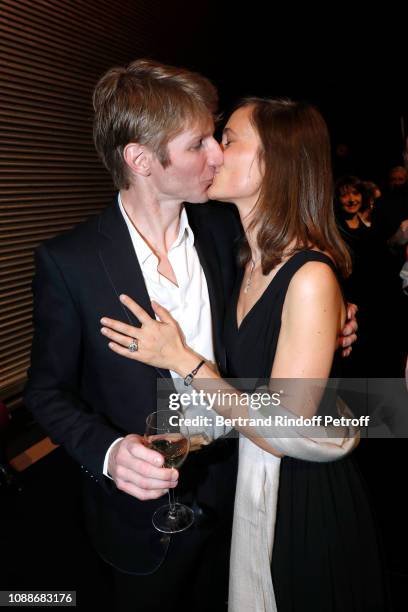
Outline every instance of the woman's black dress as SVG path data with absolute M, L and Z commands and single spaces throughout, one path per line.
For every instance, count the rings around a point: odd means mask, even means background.
M 276 526 L 271 569 L 278 612 L 385 612 L 391 610 L 376 530 L 365 487 L 352 456 L 333 462 L 319 463 L 299 460 L 285 456 L 281 462 Z M 236 286 L 226 321 L 225 336 L 230 377 L 269 379 L 279 336 L 283 304 L 290 280 L 299 268 L 308 261 L 318 261 L 326 263 L 337 272 L 330 258 L 316 251 L 306 250 L 296 254 L 281 267 L 265 291 L 237 328 L 236 311 L 241 279 Z

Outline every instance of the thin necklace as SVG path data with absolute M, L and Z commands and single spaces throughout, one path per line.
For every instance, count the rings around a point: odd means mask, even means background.
M 256 264 L 260 259 L 260 257 L 258 257 L 255 261 L 252 257 L 251 260 L 251 267 L 249 275 L 245 285 L 244 292 L 246 294 L 247 294 L 250 288 L 252 282 L 252 278 L 254 270 Z

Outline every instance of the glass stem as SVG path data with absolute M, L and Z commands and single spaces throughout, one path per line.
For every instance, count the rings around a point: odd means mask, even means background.
M 176 509 L 175 504 L 174 489 L 169 487 L 168 491 L 169 503 L 169 518 L 176 518 Z

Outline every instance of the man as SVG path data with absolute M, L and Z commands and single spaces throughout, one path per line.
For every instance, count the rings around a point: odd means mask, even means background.
M 389 186 L 390 190 L 397 189 L 406 184 L 407 180 L 407 169 L 402 166 L 396 166 L 391 169 L 389 173 Z
M 120 610 L 209 610 L 224 610 L 227 589 L 228 555 L 236 470 L 236 447 L 233 440 L 217 440 L 205 450 L 193 453 L 184 464 L 177 493 L 182 500 L 197 502 L 207 513 L 190 530 L 169 538 L 152 528 L 151 518 L 166 491 L 177 484 L 177 471 L 164 469 L 162 456 L 142 444 L 146 416 L 156 409 L 156 381 L 159 376 L 171 380 L 170 373 L 122 359 L 110 351 L 99 330 L 101 316 L 130 320 L 118 297 L 123 293 L 131 296 L 153 316 L 149 299 L 155 299 L 171 311 L 182 327 L 189 345 L 226 372 L 226 358 L 221 336 L 224 305 L 232 290 L 235 274 L 234 243 L 241 230 L 230 207 L 204 204 L 216 169 L 222 162 L 222 152 L 213 135 L 217 96 L 214 87 L 200 75 L 147 60 L 138 60 L 123 68 L 109 70 L 97 84 L 94 94 L 95 121 L 94 134 L 96 148 L 119 190 L 118 199 L 99 216 L 38 248 L 35 284 L 35 333 L 26 403 L 54 441 L 63 445 L 82 468 L 85 515 L 93 542 L 99 553 L 113 568 Z M 195 204 L 183 207 L 184 200 Z M 355 338 L 352 332 L 346 343 Z

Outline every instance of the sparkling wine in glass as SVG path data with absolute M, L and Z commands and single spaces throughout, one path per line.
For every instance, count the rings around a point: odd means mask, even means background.
M 190 449 L 190 439 L 188 428 L 180 425 L 184 416 L 178 411 L 159 410 L 150 414 L 146 420 L 145 441 L 148 446 L 162 454 L 164 458 L 164 467 L 178 469 L 182 464 L 187 456 Z M 173 489 L 168 488 L 169 504 L 162 506 L 153 514 L 152 521 L 154 527 L 159 531 L 165 533 L 176 533 L 187 529 L 194 522 L 194 514 L 192 510 L 183 504 L 175 502 Z

